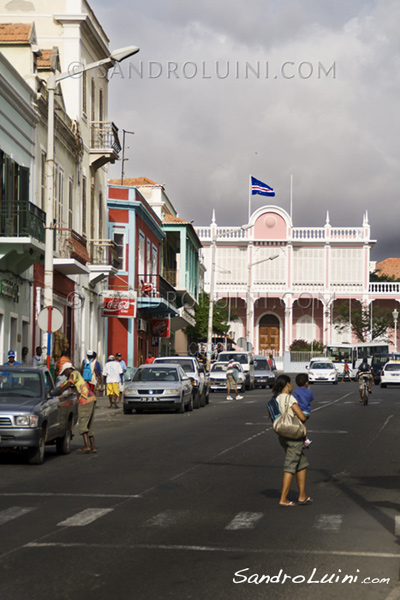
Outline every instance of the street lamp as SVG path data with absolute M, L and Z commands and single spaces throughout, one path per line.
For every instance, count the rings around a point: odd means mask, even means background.
M 399 313 L 397 309 L 394 309 L 392 313 L 394 324 L 394 351 L 397 352 L 397 324 Z
M 274 260 L 280 256 L 278 254 L 271 257 L 267 257 L 249 264 L 248 265 L 247 291 L 246 302 L 247 306 L 246 313 L 246 331 L 247 351 L 250 351 L 250 320 L 251 316 L 250 305 L 251 283 L 251 268 L 256 265 L 270 260 Z
M 246 230 L 252 228 L 253 224 L 247 224 L 239 227 L 216 234 L 212 235 L 211 250 L 211 265 L 210 284 L 209 307 L 207 339 L 207 357 L 206 368 L 209 372 L 210 369 L 212 348 L 213 313 L 213 300 L 214 292 L 215 270 L 215 265 L 216 243 L 217 238 L 225 236 L 242 230 Z
M 46 167 L 47 185 L 46 208 L 45 247 L 44 288 L 44 304 L 48 309 L 47 367 L 50 368 L 51 331 L 53 300 L 53 272 L 54 268 L 53 263 L 54 239 L 53 208 L 54 168 L 54 147 L 55 143 L 54 120 L 54 101 L 55 91 L 59 82 L 65 79 L 78 76 L 89 70 L 103 66 L 109 68 L 127 58 L 139 52 L 139 48 L 135 46 L 131 46 L 114 51 L 106 58 L 89 64 L 80 66 L 69 71 L 56 75 L 54 70 L 51 71 L 47 82 L 48 96 L 48 123 Z

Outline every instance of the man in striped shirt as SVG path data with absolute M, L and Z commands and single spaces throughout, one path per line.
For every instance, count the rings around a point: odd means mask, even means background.
M 236 400 L 240 400 L 244 397 L 238 394 L 237 383 L 236 379 L 239 367 L 238 363 L 232 358 L 228 363 L 227 368 L 227 400 L 233 400 L 231 393 L 232 390 L 235 391 L 236 396 Z

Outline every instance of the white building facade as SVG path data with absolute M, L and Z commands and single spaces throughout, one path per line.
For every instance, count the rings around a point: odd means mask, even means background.
M 372 238 L 366 212 L 361 227 L 331 227 L 328 214 L 324 227 L 294 227 L 288 212 L 277 206 L 263 206 L 253 213 L 249 221 L 252 227 L 244 231 L 228 226 L 217 226 L 214 217 L 210 227 L 197 227 L 196 231 L 203 245 L 204 262 L 206 267 L 205 290 L 210 290 L 211 258 L 211 247 L 214 240 L 216 247 L 214 270 L 214 299 L 239 316 L 239 320 L 230 324 L 237 340 L 249 340 L 256 354 L 272 354 L 282 358 L 295 340 L 317 341 L 327 345 L 352 340 L 350 329 L 340 334 L 333 324 L 335 303 L 357 301 L 372 312 L 376 305 L 393 309 L 400 306 L 400 283 L 370 283 L 370 252 L 375 242 Z M 388 322 L 389 336 L 393 345 L 393 324 Z

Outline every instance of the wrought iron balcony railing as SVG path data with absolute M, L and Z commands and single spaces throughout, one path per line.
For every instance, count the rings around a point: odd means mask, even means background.
M 56 238 L 55 237 L 56 247 L 56 251 L 59 258 L 72 258 L 85 265 L 90 259 L 87 247 L 86 239 L 72 229 L 66 228 L 55 228 Z
M 121 150 L 121 145 L 118 136 L 118 129 L 113 122 L 97 121 L 93 121 L 91 124 L 91 151 L 98 153 L 105 152 L 119 154 Z
M 118 255 L 116 243 L 112 240 L 108 239 L 100 240 L 90 240 L 90 260 L 91 264 L 101 266 L 111 266 L 118 270 L 121 262 Z
M 43 243 L 45 242 L 45 212 L 31 202 L 23 201 L 2 201 L 0 205 L 0 237 L 32 237 Z

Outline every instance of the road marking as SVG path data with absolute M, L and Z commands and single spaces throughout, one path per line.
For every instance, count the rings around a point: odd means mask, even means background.
M 105 509 L 91 509 L 89 508 L 57 524 L 59 526 L 73 527 L 78 526 L 85 526 L 91 523 L 114 510 L 113 508 Z
M 168 510 L 161 513 L 150 519 L 144 523 L 144 526 L 150 527 L 154 527 L 167 528 L 175 524 L 177 520 L 188 513 L 188 511 L 180 511 Z
M 317 517 L 315 522 L 314 527 L 321 530 L 330 532 L 334 533 L 338 533 L 343 519 L 343 515 L 327 514 L 322 514 Z
M 389 415 L 381 427 L 378 431 L 374 438 L 369 442 L 368 447 L 374 442 L 383 430 L 388 424 L 390 420 L 395 416 L 393 415 Z
M 396 536 L 400 536 L 400 516 L 396 516 L 395 519 L 395 534 Z
M 25 514 L 30 512 L 36 508 L 32 507 L 21 507 L 15 506 L 0 512 L 0 526 L 7 522 L 19 517 Z
M 308 433 L 327 434 L 348 434 L 348 431 L 340 430 L 314 430 L 306 428 Z
M 23 497 L 27 496 L 38 497 L 69 497 L 76 498 L 80 497 L 87 498 L 108 498 L 112 499 L 115 498 L 120 499 L 120 498 L 124 499 L 141 498 L 141 495 L 115 494 L 99 494 L 79 493 L 81 494 L 73 493 L 47 493 L 43 492 L 39 493 L 35 492 L 27 492 L 1 493 L 0 491 L 0 497 Z
M 232 521 L 224 528 L 227 530 L 252 529 L 253 529 L 258 521 L 263 517 L 263 513 L 242 512 L 237 514 Z
M 105 550 L 114 549 L 133 549 L 156 550 L 174 550 L 201 552 L 243 553 L 285 555 L 296 555 L 304 557 L 304 549 L 284 549 L 268 547 L 259 549 L 243 547 L 215 547 L 211 546 L 177 545 L 130 544 L 82 543 L 41 542 L 31 542 L 24 545 L 23 548 L 81 548 Z M 399 557 L 399 553 L 381 553 L 367 552 L 324 550 L 312 550 L 307 549 L 307 554 L 315 556 L 351 556 L 363 558 L 373 558 L 394 559 L 398 561 Z

